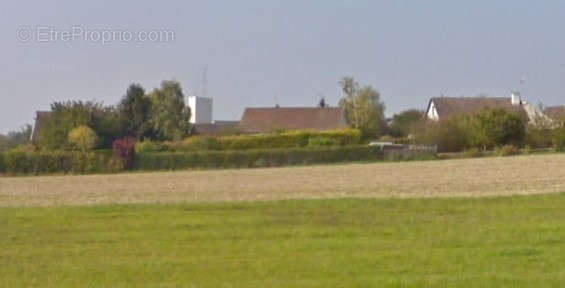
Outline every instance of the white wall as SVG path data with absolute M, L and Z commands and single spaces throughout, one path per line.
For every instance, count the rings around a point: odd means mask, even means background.
M 437 112 L 437 110 L 435 106 L 434 102 L 431 102 L 430 106 L 429 104 L 429 110 L 427 112 L 427 118 L 431 120 L 435 120 L 435 121 L 439 120 L 439 116 Z
M 190 123 L 193 124 L 212 123 L 213 119 L 213 101 L 211 98 L 207 98 L 194 96 L 189 96 L 188 99 L 188 103 L 187 103 L 191 110 L 191 114 Z

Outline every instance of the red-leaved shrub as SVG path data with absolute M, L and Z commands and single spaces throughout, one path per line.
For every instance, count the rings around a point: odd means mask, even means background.
M 136 140 L 133 138 L 125 138 L 114 141 L 113 146 L 114 157 L 122 161 L 123 165 L 124 165 L 124 169 L 128 170 L 132 168 L 135 156 L 135 148 Z

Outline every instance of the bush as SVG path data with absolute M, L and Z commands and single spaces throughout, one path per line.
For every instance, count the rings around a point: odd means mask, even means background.
M 308 140 L 308 142 L 307 146 L 310 147 L 323 147 L 334 146 L 338 146 L 334 139 L 327 137 L 313 137 Z
M 29 175 L 52 174 L 57 173 L 61 174 L 72 173 L 80 174 L 97 173 L 112 173 L 121 171 L 118 166 L 113 165 L 112 158 L 101 154 L 90 153 L 56 152 L 33 152 L 11 151 L 3 154 L 0 171 L 13 175 Z
M 119 160 L 120 160 L 123 165 L 124 169 L 128 170 L 132 168 L 135 156 L 135 139 L 131 138 L 125 138 L 114 141 L 113 145 L 114 157 Z
M 358 146 L 351 146 L 347 147 L 331 147 L 316 149 L 301 148 L 289 149 L 257 149 L 241 151 L 207 151 L 180 153 L 181 152 L 159 153 L 150 153 L 138 154 L 135 162 L 134 169 L 147 171 L 160 170 L 196 169 L 213 168 L 237 168 L 270 167 L 329 163 L 360 161 L 378 161 L 383 159 L 383 155 L 380 147 Z
M 483 150 L 492 149 L 498 146 L 507 145 L 522 146 L 524 142 L 526 130 L 525 121 L 519 114 L 507 111 L 503 109 L 487 109 L 476 114 L 463 114 L 441 119 L 439 122 L 428 122 L 416 138 L 417 142 L 430 145 L 433 144 L 438 145 L 439 152 L 459 152 L 469 148 L 478 148 Z
M 483 156 L 481 151 L 477 148 L 471 148 L 466 150 L 465 151 L 465 156 L 469 158 L 476 158 L 481 157 Z
M 174 143 L 174 142 L 167 144 L 171 151 L 189 151 L 212 150 L 221 150 L 221 144 L 218 139 L 211 137 L 203 137 L 197 136 L 195 137 L 191 137 L 181 142 Z
M 525 142 L 527 146 L 538 149 L 542 149 L 551 147 L 553 142 L 553 134 L 554 134 L 552 130 L 547 128 L 543 128 L 529 127 L 526 132 Z
M 96 146 L 98 139 L 96 132 L 87 126 L 80 126 L 71 130 L 68 135 L 68 142 L 74 147 L 80 150 L 84 153 L 89 150 L 93 149 Z
M 496 154 L 496 155 L 505 157 L 506 156 L 511 156 L 520 154 L 520 152 L 518 148 L 512 145 L 505 145 L 501 147 L 498 147 L 495 152 Z
M 426 124 L 416 136 L 416 142 L 428 145 L 438 145 L 438 152 L 459 152 L 471 147 L 470 142 L 469 128 L 471 119 L 469 115 L 459 115 L 440 120 L 439 122 L 431 121 Z
M 158 152 L 163 151 L 164 147 L 163 147 L 162 143 L 149 141 L 150 140 L 146 140 L 142 142 L 137 142 L 135 145 L 135 149 L 136 153 L 141 153 Z

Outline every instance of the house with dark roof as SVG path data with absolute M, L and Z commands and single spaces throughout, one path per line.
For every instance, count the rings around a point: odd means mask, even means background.
M 504 109 L 515 112 L 522 115 L 531 125 L 538 125 L 541 121 L 546 125 L 554 125 L 555 122 L 534 106 L 522 100 L 521 96 L 517 93 L 514 93 L 509 97 L 504 98 L 500 97 L 439 97 L 430 99 L 426 113 L 426 118 L 430 120 L 438 121 L 445 118 L 460 114 L 470 114 L 477 113 L 486 109 Z
M 273 107 L 271 108 L 246 108 L 240 122 L 240 129 L 246 133 L 270 133 L 279 129 L 290 130 L 326 130 L 343 129 L 347 127 L 344 110 L 340 108 L 333 108 L 328 107 L 324 108 L 296 107 Z
M 37 111 L 36 114 L 35 122 L 33 128 L 30 140 L 32 142 L 36 142 L 39 137 L 42 128 L 47 119 L 51 116 L 51 112 L 47 111 Z

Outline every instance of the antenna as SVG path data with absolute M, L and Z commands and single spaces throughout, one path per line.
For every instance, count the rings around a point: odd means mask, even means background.
M 278 108 L 280 107 L 278 99 L 278 94 L 275 90 L 274 97 L 275 103 L 275 107 Z
M 203 74 L 202 79 L 202 97 L 207 97 L 207 67 L 205 67 L 201 69 Z

